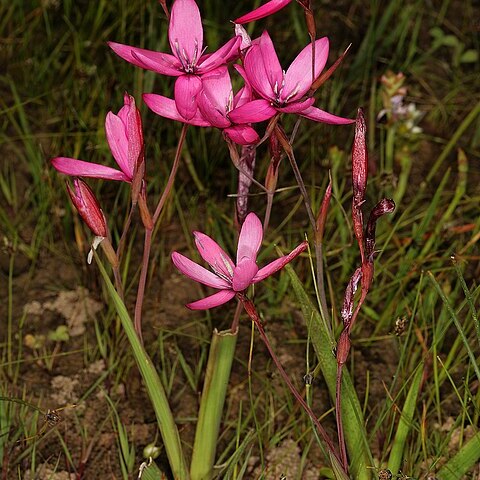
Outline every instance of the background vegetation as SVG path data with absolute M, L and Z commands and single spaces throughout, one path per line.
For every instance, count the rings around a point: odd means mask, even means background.
M 138 470 L 144 445 L 157 441 L 154 417 L 124 337 L 116 329 L 115 315 L 94 266 L 87 268 L 84 255 L 91 239 L 68 204 L 63 178 L 50 168 L 49 159 L 58 154 L 101 163 L 112 162 L 103 130 L 106 112 L 119 110 L 125 89 L 139 100 L 143 91 L 171 95 L 172 80 L 134 67 L 115 56 L 105 44 L 110 40 L 161 51 L 167 50 L 167 23 L 160 6 L 154 1 L 11 1 L 0 4 L 0 396 L 23 401 L 0 401 L 0 460 L 3 478 L 49 478 L 45 470 L 74 472 L 84 478 L 127 477 Z M 368 204 L 372 206 L 381 197 L 401 194 L 396 213 L 379 226 L 376 280 L 354 331 L 350 369 L 363 404 L 372 456 L 372 479 L 378 474 L 394 445 L 403 406 L 421 365 L 423 372 L 408 420 L 401 471 L 414 478 L 433 478 L 447 460 L 478 434 L 480 396 L 478 298 L 480 219 L 480 171 L 479 6 L 472 1 L 314 1 L 318 34 L 330 37 L 330 64 L 352 43 L 347 59 L 318 93 L 318 105 L 331 112 L 353 117 L 358 106 L 364 106 L 368 120 L 371 161 Z M 214 130 L 191 129 L 175 190 L 155 237 L 144 328 L 146 345 L 157 363 L 186 442 L 193 441 L 196 410 L 211 329 L 228 327 L 235 307 L 230 305 L 205 313 L 189 313 L 182 305 L 202 292 L 174 272 L 168 256 L 174 248 L 193 255 L 190 231 L 200 228 L 234 251 L 233 209 L 237 175 L 220 134 Z M 260 342 L 254 341 L 252 385 L 248 383 L 247 366 L 250 344 L 250 322 L 243 319 L 217 460 L 225 478 L 319 478 L 325 463 L 308 422 L 283 386 Z M 329 303 L 337 327 L 345 285 L 358 262 L 349 216 L 351 198 L 349 160 L 353 129 L 303 121 L 295 142 L 297 159 L 318 208 L 331 170 L 334 196 L 327 221 L 325 241 Z M 307 347 L 307 331 L 286 272 L 259 287 L 255 295 L 278 353 L 297 386 L 316 363 Z M 273 243 L 286 248 L 298 243 L 308 229 L 308 220 L 288 163 L 283 163 L 264 255 L 274 256 Z M 143 107 L 149 189 L 157 198 L 166 182 L 181 126 L 160 118 Z M 308 40 L 300 7 L 294 2 L 284 10 L 250 28 L 255 37 L 268 27 L 286 66 Z M 232 35 L 231 20 L 260 2 L 201 1 L 207 45 L 213 49 Z M 405 74 L 406 103 L 413 102 L 420 114 L 415 120 L 421 131 L 382 119 L 388 93 L 380 80 L 388 71 Z M 120 231 L 129 199 L 126 185 L 96 182 L 95 186 L 113 231 Z M 131 293 L 137 279 L 143 232 L 140 226 L 131 237 L 124 271 Z M 331 406 L 320 376 L 310 387 L 315 411 L 325 413 L 325 423 L 333 428 Z M 306 257 L 293 265 L 308 292 L 314 294 L 309 262 Z M 256 178 L 263 182 L 269 159 L 266 148 L 258 151 Z M 254 189 L 250 207 L 261 216 L 265 207 L 265 195 Z M 60 409 L 63 420 L 52 427 L 43 418 L 48 409 Z M 478 466 L 467 471 L 450 478 L 479 478 Z M 86 310 L 88 319 L 80 333 L 73 330 Z

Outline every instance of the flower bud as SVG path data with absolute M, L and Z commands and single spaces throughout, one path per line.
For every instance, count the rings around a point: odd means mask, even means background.
M 240 51 L 243 52 L 250 48 L 252 41 L 246 30 L 242 25 L 238 24 L 234 24 L 235 31 L 235 35 L 241 37 Z
M 382 216 L 389 213 L 393 212 L 395 208 L 395 202 L 391 199 L 385 198 L 378 202 L 377 204 L 372 210 L 369 217 L 365 233 L 365 240 L 366 254 L 368 258 L 373 257 L 374 253 L 375 245 L 375 240 L 376 224 L 378 219 Z
M 155 459 L 159 456 L 161 452 L 161 448 L 155 445 L 155 443 L 150 443 L 144 447 L 143 454 L 144 458 L 150 458 Z
M 87 184 L 82 179 L 75 178 L 73 181 L 73 189 L 67 182 L 67 189 L 73 204 L 83 220 L 94 234 L 98 237 L 104 238 L 108 236 L 108 231 L 105 217 L 93 192 Z

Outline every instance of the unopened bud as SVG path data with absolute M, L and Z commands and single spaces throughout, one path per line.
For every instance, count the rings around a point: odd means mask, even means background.
M 352 176 L 353 198 L 354 204 L 358 206 L 364 201 L 365 197 L 368 173 L 368 154 L 366 140 L 366 125 L 363 110 L 359 107 L 356 122 L 354 143 L 352 151 Z
M 252 42 L 250 37 L 244 27 L 240 24 L 234 24 L 235 32 L 235 36 L 240 36 L 242 40 L 240 46 L 240 51 L 242 52 L 246 50 L 251 46 Z
M 351 345 L 351 342 L 348 334 L 346 330 L 343 330 L 339 338 L 337 345 L 337 351 L 336 355 L 337 359 L 337 365 L 344 365 L 347 361 Z
M 73 189 L 67 182 L 67 189 L 73 204 L 83 220 L 94 234 L 98 237 L 107 237 L 108 231 L 105 217 L 93 192 L 87 184 L 82 179 L 75 178 L 73 181 Z
M 148 459 L 151 458 L 155 459 L 159 456 L 161 452 L 161 448 L 157 446 L 153 443 L 149 443 L 151 444 L 146 445 L 143 450 L 143 456 Z
M 369 217 L 365 233 L 365 241 L 366 253 L 367 257 L 371 257 L 374 253 L 375 245 L 376 224 L 378 219 L 382 216 L 389 213 L 393 212 L 395 208 L 395 202 L 391 199 L 385 198 L 378 202 L 377 204 L 372 210 Z

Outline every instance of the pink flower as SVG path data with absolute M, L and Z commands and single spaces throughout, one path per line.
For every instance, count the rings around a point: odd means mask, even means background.
M 324 37 L 315 41 L 315 57 L 314 62 L 315 76 L 312 80 L 312 44 L 307 45 L 294 60 L 286 72 L 282 70 L 279 60 L 269 34 L 265 31 L 259 39 L 253 42 L 245 57 L 244 63 L 246 75 L 249 82 L 261 98 L 247 103 L 230 114 L 230 119 L 237 123 L 252 123 L 260 112 L 266 118 L 272 118 L 277 112 L 284 113 L 295 113 L 315 121 L 333 124 L 352 124 L 354 120 L 338 117 L 313 106 L 314 98 L 305 96 L 312 86 L 312 81 L 319 77 L 327 61 L 329 48 L 328 38 Z
M 197 96 L 199 109 L 191 120 L 186 120 L 180 115 L 173 100 L 163 96 L 154 94 L 144 94 L 143 99 L 150 109 L 161 116 L 193 125 L 205 127 L 207 126 L 219 128 L 235 143 L 243 145 L 253 144 L 259 141 L 259 136 L 251 126 L 232 122 L 230 118 L 231 112 L 248 102 L 252 99 L 252 91 L 248 81 L 234 97 L 230 76 L 226 66 L 221 66 L 216 69 L 202 76 L 202 92 Z M 262 121 L 270 117 L 265 117 L 259 112 L 254 121 Z M 243 67 L 236 65 L 235 67 L 239 73 L 244 75 Z
M 98 178 L 121 181 L 132 183 L 137 172 L 144 161 L 144 147 L 142 125 L 140 114 L 136 107 L 134 98 L 126 93 L 124 97 L 124 105 L 116 115 L 111 112 L 107 113 L 105 124 L 106 137 L 112 154 L 120 169 L 120 170 L 98 164 L 76 159 L 64 157 L 57 157 L 52 160 L 52 164 L 59 172 L 67 175 Z
M 168 33 L 170 45 L 173 55 L 143 49 L 112 42 L 108 45 L 123 59 L 137 66 L 165 75 L 178 77 L 175 83 L 175 100 L 178 111 L 184 119 L 190 120 L 194 117 L 197 110 L 197 96 L 201 90 L 201 81 L 198 77 L 234 59 L 238 54 L 238 48 L 241 41 L 241 37 L 234 37 L 214 53 L 204 55 L 203 36 L 203 30 L 200 13 L 195 0 L 175 0 L 172 9 Z
M 238 24 L 242 24 L 251 22 L 265 17 L 277 12 L 291 2 L 293 0 L 271 0 L 250 12 L 234 20 L 234 23 Z
M 289 254 L 278 259 L 259 269 L 256 263 L 257 254 L 261 245 L 263 234 L 263 229 L 260 220 L 253 212 L 246 217 L 239 236 L 236 260 L 236 265 L 231 259 L 215 241 L 201 232 L 194 232 L 195 242 L 201 256 L 210 266 L 212 271 L 208 270 L 177 252 L 172 252 L 172 261 L 179 271 L 190 278 L 200 283 L 221 290 L 217 293 L 202 299 L 186 305 L 193 310 L 200 310 L 212 308 L 226 303 L 238 293 L 244 292 L 251 284 L 259 282 L 277 272 L 307 248 L 307 241 L 303 242 Z

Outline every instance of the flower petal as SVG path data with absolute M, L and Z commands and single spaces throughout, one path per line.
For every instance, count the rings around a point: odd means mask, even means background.
M 241 229 L 238 242 L 237 255 L 237 259 L 236 263 L 238 266 L 244 257 L 245 257 L 255 261 L 263 238 L 263 228 L 260 219 L 252 212 L 247 215 Z
M 278 11 L 291 2 L 293 0 L 270 0 L 261 6 L 246 14 L 234 20 L 234 23 L 239 24 L 248 23 L 265 17 L 274 13 Z
M 355 119 L 350 119 L 337 116 L 324 111 L 316 107 L 312 106 L 301 112 L 297 112 L 301 115 L 309 119 L 319 122 L 338 125 L 349 124 L 355 123 Z
M 196 3 L 194 0 L 175 0 L 171 9 L 171 13 L 168 34 L 170 45 L 173 53 L 183 65 L 188 65 L 195 66 L 201 55 L 203 48 L 203 29 L 200 12 Z
M 88 177 L 122 181 L 130 183 L 131 179 L 126 176 L 123 172 L 110 167 L 105 166 L 76 159 L 65 157 L 55 157 L 51 162 L 55 169 L 61 173 L 68 175 L 75 176 Z
M 116 54 L 128 62 L 141 68 L 151 70 L 164 75 L 173 76 L 179 76 L 183 74 L 181 63 L 172 55 L 139 48 L 113 42 L 108 42 L 108 44 Z
M 194 118 L 197 111 L 197 97 L 201 91 L 202 87 L 202 82 L 198 76 L 194 75 L 184 75 L 176 79 L 174 90 L 176 108 L 180 114 L 187 122 L 193 118 Z
M 133 166 L 129 166 L 128 155 L 128 139 L 125 124 L 120 117 L 108 111 L 105 122 L 105 129 L 107 141 L 112 154 L 117 163 L 121 169 L 129 178 L 133 178 Z
M 195 243 L 201 256 L 211 267 L 215 271 L 219 272 L 223 275 L 229 278 L 232 278 L 235 265 L 227 253 L 211 238 L 201 232 L 194 232 Z
M 238 124 L 255 123 L 267 120 L 274 116 L 278 111 L 271 105 L 269 101 L 262 99 L 258 99 L 247 103 L 229 112 L 228 116 L 233 123 Z
M 230 120 L 226 117 L 228 105 L 231 104 L 233 95 L 231 81 L 226 67 L 222 66 L 203 76 L 202 79 L 203 90 L 201 94 L 198 98 L 198 105 L 203 117 L 207 119 L 212 125 L 218 128 L 224 128 L 231 125 Z
M 290 102 L 284 107 L 277 107 L 277 111 L 284 113 L 294 113 L 301 114 L 305 110 L 311 106 L 312 106 L 315 101 L 314 97 L 309 97 L 302 101 L 294 101 Z
M 230 285 L 227 281 L 222 279 L 212 272 L 199 265 L 178 252 L 173 252 L 171 257 L 174 264 L 181 273 L 198 282 L 208 286 L 220 289 L 229 289 Z
M 310 88 L 312 84 L 312 45 L 308 44 L 299 54 L 292 63 L 285 74 L 285 81 L 280 100 L 285 101 L 296 100 L 302 98 Z M 324 37 L 315 41 L 315 61 L 314 65 L 315 73 L 315 79 L 319 77 L 328 59 L 329 47 L 329 41 L 327 37 Z
M 253 278 L 251 283 L 257 283 L 277 272 L 301 253 L 307 249 L 308 244 L 305 240 L 291 252 L 287 255 L 279 258 L 275 260 L 259 270 L 257 274 Z
M 235 108 L 239 107 L 252 100 L 253 96 L 252 89 L 247 77 L 244 69 L 242 66 L 235 64 L 234 67 L 237 72 L 241 75 L 244 81 L 244 86 L 238 91 L 233 100 L 233 107 Z
M 174 100 L 157 94 L 143 94 L 143 99 L 147 106 L 155 113 L 160 116 L 192 125 L 196 126 L 205 127 L 211 126 L 198 112 L 188 121 L 179 114 Z
M 244 290 L 252 283 L 252 279 L 254 278 L 258 271 L 258 267 L 256 264 L 254 259 L 245 257 L 239 262 L 238 262 L 236 267 L 235 267 L 232 286 L 234 291 L 239 292 Z
M 214 52 L 210 54 L 204 55 L 200 58 L 196 72 L 199 74 L 205 74 L 223 64 L 231 62 L 239 57 L 239 48 L 241 44 L 241 36 L 235 36 Z
M 228 302 L 230 300 L 236 295 L 236 292 L 230 289 L 231 290 L 222 290 L 212 295 L 200 300 L 187 304 L 186 307 L 192 310 L 203 310 L 213 308 L 221 305 Z
M 234 142 L 240 145 L 249 145 L 257 143 L 260 139 L 260 138 L 256 131 L 251 127 L 247 125 L 240 125 L 229 127 L 224 129 L 224 134 Z
M 283 72 L 271 39 L 267 31 L 264 31 L 258 42 L 254 43 L 245 55 L 244 65 L 247 77 L 253 88 L 264 98 L 271 100 L 275 100 L 283 81 Z

